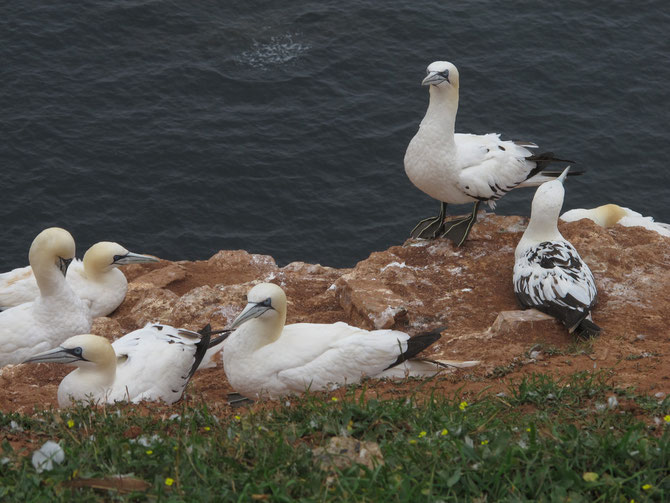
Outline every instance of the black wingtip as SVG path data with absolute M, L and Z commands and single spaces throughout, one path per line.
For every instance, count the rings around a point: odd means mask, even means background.
M 423 333 L 412 337 L 407 341 L 407 349 L 398 356 L 397 360 L 387 367 L 386 370 L 402 363 L 403 362 L 412 358 L 441 338 L 441 332 L 447 327 L 441 327 L 430 332 Z
M 194 374 L 198 368 L 210 346 L 211 334 L 211 325 L 207 323 L 207 325 L 197 332 L 202 336 L 200 340 L 196 345 L 196 350 L 194 356 L 194 362 L 188 376 L 189 381 Z

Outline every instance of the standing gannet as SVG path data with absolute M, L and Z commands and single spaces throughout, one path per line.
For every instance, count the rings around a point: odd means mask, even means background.
M 110 242 L 98 242 L 89 248 L 85 254 L 83 260 L 75 259 L 69 266 L 66 279 L 71 287 L 80 298 L 91 303 L 91 312 L 93 317 L 106 316 L 115 310 L 123 301 L 127 292 L 128 285 L 125 275 L 116 267 L 133 263 L 158 262 L 157 258 L 130 252 L 118 243 Z M 32 301 L 39 295 L 39 289 L 35 280 L 31 266 L 26 266 L 0 275 L 0 309 L 4 309 Z
M 78 368 L 66 376 L 61 382 L 58 389 L 58 402 L 60 407 L 69 406 L 73 401 L 86 401 L 91 400 L 95 403 L 110 403 L 125 401 L 136 403 L 140 401 L 163 401 L 170 404 L 180 399 L 186 386 L 211 345 L 208 327 L 199 333 L 164 325 L 149 324 L 144 327 L 127 334 L 111 343 L 103 337 L 88 334 L 71 337 L 62 343 L 58 348 L 35 355 L 23 363 L 60 363 L 74 365 Z
M 639 226 L 655 232 L 663 236 L 670 237 L 670 224 L 655 222 L 652 216 L 645 216 L 628 208 L 622 207 L 615 204 L 607 204 L 591 209 L 576 209 L 570 210 L 561 215 L 560 219 L 567 222 L 571 222 L 586 218 L 591 220 L 602 227 L 611 227 L 618 224 L 623 226 L 630 227 Z
M 237 393 L 248 398 L 273 398 L 309 390 L 333 389 L 341 385 L 357 383 L 364 377 L 394 377 L 435 375 L 447 365 L 460 366 L 472 366 L 479 362 L 452 363 L 419 361 L 412 358 L 440 338 L 439 332 L 411 337 L 403 332 L 391 330 L 368 331 L 339 322 L 334 324 L 318 324 L 300 323 L 285 326 L 287 301 L 284 291 L 276 284 L 264 283 L 252 288 L 248 294 L 248 304 L 230 327 L 235 330 L 224 343 L 223 354 L 224 369 L 231 385 Z
M 491 208 L 495 208 L 495 202 L 516 187 L 535 186 L 558 176 L 558 172 L 544 171 L 548 164 L 554 161 L 571 162 L 555 158 L 551 152 L 534 155 L 527 149 L 538 147 L 534 143 L 521 141 L 502 141 L 499 134 L 493 133 L 484 135 L 464 134 L 455 134 L 455 125 L 459 96 L 459 73 L 454 65 L 445 61 L 436 61 L 429 65 L 422 85 L 428 85 L 430 98 L 429 105 L 418 131 L 409 144 L 404 159 L 405 171 L 412 183 L 425 193 L 441 202 L 440 214 L 436 217 L 421 220 L 410 233 L 412 237 L 426 238 L 447 237 L 459 246 L 463 244 L 476 220 L 478 208 L 482 201 L 486 201 Z M 444 222 L 447 204 L 464 204 L 475 202 L 471 215 L 465 218 Z
M 597 291 L 593 275 L 576 250 L 558 231 L 557 224 L 565 193 L 563 183 L 569 167 L 564 170 L 557 180 L 545 183 L 538 188 L 532 202 L 531 219 L 515 251 L 515 262 L 513 280 L 516 297 L 523 307 L 535 308 L 557 318 L 567 327 L 569 332 L 582 336 L 596 336 L 601 330 L 591 319 L 591 311 L 597 300 Z
M 54 227 L 43 231 L 34 239 L 29 252 L 29 259 L 40 293 L 35 300 L 0 312 L 0 367 L 14 363 L 19 363 L 33 355 L 57 345 L 69 337 L 90 331 L 92 319 L 88 303 L 77 296 L 66 282 L 65 277 L 69 265 L 75 255 L 75 243 L 70 233 L 63 229 Z

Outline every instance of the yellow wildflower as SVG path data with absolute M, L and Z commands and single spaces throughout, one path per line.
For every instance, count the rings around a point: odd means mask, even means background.
M 167 477 L 165 480 L 165 485 L 170 486 L 172 486 L 174 482 L 174 479 Z

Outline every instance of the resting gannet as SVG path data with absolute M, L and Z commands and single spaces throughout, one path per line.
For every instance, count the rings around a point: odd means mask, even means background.
M 91 313 L 94 318 L 107 315 L 114 311 L 123 301 L 127 292 L 128 285 L 125 275 L 116 267 L 133 263 L 158 262 L 157 258 L 130 252 L 116 242 L 98 242 L 89 248 L 85 254 L 83 260 L 74 259 L 67 272 L 66 279 L 70 286 L 79 297 L 91 303 Z M 0 310 L 34 300 L 39 294 L 39 289 L 35 280 L 31 266 L 26 266 L 0 275 Z
M 248 294 L 248 304 L 230 327 L 235 330 L 224 343 L 223 354 L 224 369 L 231 385 L 237 393 L 248 398 L 276 398 L 284 395 L 313 390 L 334 389 L 341 385 L 357 383 L 365 376 L 401 378 L 407 375 L 416 376 L 434 375 L 449 365 L 464 367 L 475 365 L 479 362 L 430 362 L 412 358 L 440 338 L 437 332 L 412 337 L 400 331 L 388 330 L 368 331 L 339 322 L 334 324 L 318 324 L 300 323 L 285 326 L 287 301 L 284 291 L 276 284 L 262 283 L 252 288 Z
M 554 178 L 561 173 L 544 170 L 552 161 L 571 162 L 555 158 L 552 152 L 534 155 L 528 149 L 538 147 L 534 143 L 522 141 L 503 141 L 496 132 L 484 135 L 464 134 L 455 134 L 455 125 L 459 96 L 459 72 L 453 64 L 445 61 L 436 61 L 429 65 L 422 85 L 429 85 L 429 106 L 416 134 L 409 143 L 404 159 L 405 171 L 412 183 L 425 193 L 441 202 L 440 214 L 436 217 L 422 220 L 411 232 L 412 237 L 428 238 L 447 237 L 459 246 L 463 244 L 476 220 L 480 203 L 485 200 L 491 208 L 495 208 L 495 202 L 516 187 L 535 186 Z M 471 215 L 465 218 L 444 222 L 447 204 L 464 204 L 475 202 Z
M 645 216 L 628 208 L 622 207 L 615 204 L 608 204 L 591 209 L 576 209 L 570 210 L 561 215 L 560 219 L 567 222 L 571 222 L 586 218 L 591 220 L 602 227 L 611 227 L 618 224 L 628 227 L 640 226 L 655 232 L 663 236 L 670 237 L 670 224 L 655 222 L 652 216 Z
M 60 407 L 66 407 L 74 401 L 92 401 L 96 403 L 110 403 L 125 401 L 136 403 L 140 401 L 163 401 L 170 404 L 179 400 L 192 375 L 198 368 L 206 352 L 211 346 L 209 326 L 199 333 L 164 325 L 149 324 L 128 334 L 111 343 L 103 337 L 89 334 L 73 336 L 56 348 L 36 355 L 23 363 L 64 363 L 78 367 L 61 381 L 58 390 L 58 402 Z M 215 344 L 222 342 L 222 337 Z
M 29 260 L 40 292 L 35 300 L 0 312 L 0 367 L 10 364 L 18 363 L 35 354 L 58 345 L 64 340 L 73 335 L 89 332 L 92 320 L 88 302 L 81 300 L 72 290 L 65 279 L 67 269 L 75 254 L 75 243 L 70 233 L 63 229 L 54 227 L 44 230 L 34 239 L 29 252 Z
M 535 308 L 557 318 L 567 327 L 569 332 L 582 336 L 596 335 L 602 330 L 591 321 L 591 311 L 597 300 L 597 291 L 593 275 L 576 250 L 558 231 L 557 224 L 565 193 L 563 183 L 569 169 L 569 166 L 557 180 L 545 183 L 538 188 L 532 202 L 531 219 L 516 249 L 513 281 L 515 294 L 522 307 Z

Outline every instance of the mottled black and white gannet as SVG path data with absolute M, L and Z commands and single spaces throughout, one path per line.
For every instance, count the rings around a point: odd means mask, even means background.
M 110 242 L 98 242 L 89 248 L 85 254 L 83 260 L 74 259 L 68 268 L 66 279 L 69 285 L 82 300 L 90 302 L 92 317 L 106 316 L 115 310 L 123 301 L 127 292 L 128 284 L 125 276 L 118 266 L 134 263 L 158 262 L 157 258 L 130 252 L 118 243 Z M 33 301 L 40 293 L 31 266 L 25 266 L 0 275 L 0 310 Z
M 412 139 L 407 149 L 404 160 L 406 174 L 414 185 L 433 198 L 442 202 L 439 216 L 421 220 L 410 233 L 412 237 L 426 238 L 447 237 L 459 246 L 463 244 L 476 220 L 480 203 L 484 201 L 494 208 L 495 202 L 516 187 L 536 186 L 561 174 L 544 170 L 553 161 L 570 162 L 555 158 L 552 152 L 535 155 L 527 149 L 538 148 L 534 143 L 523 141 L 503 141 L 496 132 L 484 135 L 464 134 L 455 134 L 455 126 L 459 97 L 459 72 L 453 64 L 445 61 L 436 61 L 429 65 L 422 85 L 428 85 L 430 98 L 428 108 L 417 133 Z M 447 204 L 464 204 L 475 202 L 471 215 L 465 218 L 444 222 Z
M 263 283 L 253 287 L 248 294 L 248 304 L 230 327 L 235 330 L 224 343 L 223 354 L 224 369 L 230 383 L 237 393 L 248 398 L 276 398 L 290 394 L 297 394 L 310 390 L 334 389 L 341 385 L 358 383 L 365 376 L 375 378 L 402 378 L 406 376 L 427 376 L 436 374 L 448 366 L 463 367 L 475 366 L 478 362 L 433 362 L 414 359 L 416 355 L 440 338 L 440 334 L 436 332 L 411 337 L 403 332 L 392 330 L 380 330 L 368 331 L 339 322 L 332 324 L 316 324 L 304 323 L 285 325 L 287 300 L 284 291 L 275 284 Z
M 611 227 L 615 225 L 620 225 L 628 227 L 643 227 L 666 237 L 670 237 L 670 224 L 657 222 L 650 216 L 645 216 L 628 208 L 622 207 L 615 204 L 608 204 L 591 209 L 573 209 L 568 211 L 561 215 L 560 219 L 567 222 L 571 222 L 586 218 L 591 220 L 602 227 Z
M 567 327 L 569 332 L 584 337 L 597 335 L 601 330 L 591 319 L 591 311 L 597 300 L 597 292 L 594 278 L 590 270 L 577 251 L 558 231 L 557 224 L 565 193 L 563 183 L 569 169 L 569 166 L 556 180 L 544 183 L 537 190 L 532 202 L 531 217 L 528 226 L 516 248 L 513 280 L 516 297 L 523 307 L 537 309 L 555 317 Z
M 179 400 L 192 375 L 199 367 L 208 350 L 215 344 L 222 342 L 224 338 L 219 338 L 217 343 L 210 340 L 211 334 L 208 327 L 199 333 L 158 324 L 148 324 L 142 328 L 125 335 L 111 343 L 103 337 L 90 334 L 78 335 L 67 339 L 57 348 L 35 355 L 23 363 L 57 363 L 73 365 L 78 368 L 66 376 L 61 382 L 58 389 L 58 402 L 60 407 L 70 406 L 73 401 L 91 401 L 98 404 L 126 401 L 134 403 L 142 401 L 162 401 L 170 404 Z
M 0 312 L 0 367 L 21 362 L 31 356 L 56 346 L 71 336 L 88 332 L 93 324 L 88 302 L 81 300 L 72 290 L 65 279 L 68 267 L 75 255 L 75 243 L 70 233 L 61 228 L 53 227 L 42 231 L 32 242 L 29 253 L 29 260 L 40 292 L 35 300 Z

